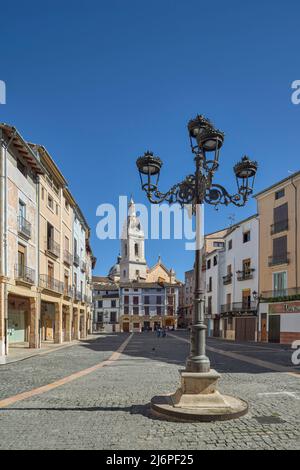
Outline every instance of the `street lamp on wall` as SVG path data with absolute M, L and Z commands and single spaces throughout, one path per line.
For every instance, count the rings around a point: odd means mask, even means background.
M 186 363 L 186 369 L 181 372 L 181 386 L 176 393 L 168 397 L 154 397 L 151 403 L 153 412 L 165 417 L 170 416 L 184 420 L 205 420 L 228 419 L 242 415 L 247 411 L 247 403 L 232 397 L 223 397 L 216 389 L 217 380 L 221 376 L 215 371 L 210 368 L 210 362 L 206 354 L 205 296 L 202 279 L 202 258 L 203 254 L 201 246 L 200 231 L 201 218 L 199 208 L 204 202 L 216 207 L 222 204 L 227 205 L 231 203 L 240 207 L 245 205 L 253 191 L 254 180 L 258 165 L 245 156 L 233 167 L 238 187 L 238 192 L 232 196 L 222 185 L 213 183 L 214 175 L 219 166 L 220 151 L 224 142 L 224 133 L 214 127 L 210 120 L 202 115 L 198 115 L 187 124 L 192 153 L 194 154 L 195 168 L 194 173 L 186 176 L 184 180 L 174 185 L 165 193 L 159 192 L 158 183 L 162 163 L 161 159 L 149 151 L 137 159 L 136 164 L 140 175 L 141 185 L 151 203 L 158 204 L 166 200 L 169 204 L 178 203 L 183 206 L 191 203 L 193 212 L 196 216 L 195 284 L 194 299 L 194 315 L 191 333 L 191 341 L 190 354 Z

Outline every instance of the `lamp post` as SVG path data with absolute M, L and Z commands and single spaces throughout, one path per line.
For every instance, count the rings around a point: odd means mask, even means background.
M 162 161 L 148 150 L 144 155 L 138 158 L 136 163 L 140 175 L 141 185 L 151 203 L 158 204 L 165 201 L 170 204 L 179 203 L 182 207 L 186 204 L 191 204 L 193 213 L 196 217 L 195 281 L 194 302 L 194 314 L 191 335 L 190 355 L 187 359 L 185 371 L 181 371 L 181 386 L 174 395 L 162 397 L 153 397 L 152 402 L 152 409 L 157 413 L 164 416 L 182 420 L 197 420 L 228 419 L 243 414 L 247 411 L 247 404 L 238 399 L 231 397 L 223 397 L 216 389 L 216 384 L 219 377 L 218 373 L 210 368 L 210 362 L 206 354 L 206 329 L 204 311 L 205 295 L 201 280 L 202 273 L 201 266 L 202 250 L 200 236 L 200 209 L 202 204 L 206 203 L 216 207 L 221 204 L 227 205 L 231 203 L 239 207 L 244 206 L 253 191 L 254 181 L 258 165 L 245 156 L 233 167 L 239 192 L 231 196 L 223 186 L 213 183 L 214 174 L 218 170 L 220 150 L 224 141 L 224 133 L 214 127 L 208 119 L 201 115 L 197 115 L 195 119 L 189 120 L 188 127 L 191 149 L 194 155 L 195 173 L 189 175 L 181 182 L 174 185 L 165 194 L 159 191 L 158 184 Z

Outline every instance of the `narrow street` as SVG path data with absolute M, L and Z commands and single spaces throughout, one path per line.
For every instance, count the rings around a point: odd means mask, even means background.
M 117 334 L 97 336 L 93 339 L 44 355 L 32 357 L 20 362 L 0 366 L 0 448 L 29 449 L 245 449 L 300 449 L 300 376 L 296 367 L 291 364 L 291 349 L 279 345 L 246 343 L 232 343 L 216 339 L 208 339 L 208 353 L 212 366 L 221 373 L 220 390 L 225 393 L 238 396 L 249 402 L 249 413 L 240 419 L 224 422 L 190 424 L 160 421 L 149 416 L 149 400 L 155 395 L 174 392 L 179 382 L 178 370 L 183 367 L 189 349 L 186 332 L 172 332 L 165 338 L 157 338 L 153 332 L 138 334 Z

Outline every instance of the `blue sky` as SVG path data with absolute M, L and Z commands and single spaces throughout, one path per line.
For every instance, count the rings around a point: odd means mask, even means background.
M 291 103 L 291 82 L 300 78 L 299 36 L 300 4 L 296 0 L 287 2 L 260 1 L 244 2 L 237 1 L 167 0 L 126 0 L 61 2 L 56 0 L 40 2 L 29 0 L 25 2 L 4 3 L 1 7 L 1 65 L 0 78 L 7 84 L 7 104 L 0 106 L 0 119 L 16 126 L 26 139 L 45 145 L 68 180 L 70 188 L 86 216 L 92 229 L 92 246 L 98 261 L 95 273 L 105 274 L 114 261 L 119 251 L 119 240 L 101 241 L 96 238 L 96 207 L 103 202 L 116 204 L 120 195 L 133 195 L 137 202 L 147 202 L 140 188 L 135 165 L 136 158 L 149 148 L 164 160 L 161 182 L 163 191 L 191 172 L 193 164 L 186 128 L 187 121 L 198 113 L 206 114 L 226 135 L 221 155 L 221 165 L 215 181 L 225 185 L 232 192 L 236 190 L 232 170 L 234 163 L 245 153 L 258 161 L 260 166 L 256 184 L 257 191 L 299 169 L 299 135 L 300 107 Z M 159 253 L 166 265 L 175 269 L 179 278 L 192 266 L 193 254 L 184 250 L 184 240 L 153 240 L 146 243 L 147 264 L 154 264 Z M 236 221 L 256 212 L 255 201 L 251 201 L 244 209 L 222 208 L 217 212 L 210 208 L 206 208 L 206 233 L 230 224 L 228 216 L 235 213 Z

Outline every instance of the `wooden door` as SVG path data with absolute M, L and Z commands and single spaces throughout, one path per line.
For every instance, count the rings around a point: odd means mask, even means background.
M 123 325 L 123 332 L 129 332 L 129 322 L 124 322 Z
M 267 316 L 265 313 L 261 315 L 261 341 L 267 341 Z
M 269 342 L 275 343 L 279 343 L 280 341 L 280 315 L 270 315 L 269 318 L 269 334 L 268 336 Z

